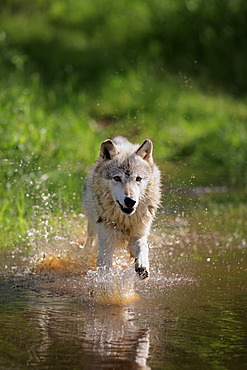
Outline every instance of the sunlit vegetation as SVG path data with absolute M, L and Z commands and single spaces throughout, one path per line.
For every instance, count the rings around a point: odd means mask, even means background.
M 104 138 L 120 134 L 134 141 L 141 141 L 148 137 L 153 140 L 155 147 L 155 157 L 163 173 L 165 187 L 169 187 L 171 182 L 175 187 L 182 188 L 197 186 L 222 186 L 246 188 L 247 162 L 246 47 L 245 1 L 205 2 L 200 0 L 164 2 L 156 1 L 98 1 L 34 0 L 30 2 L 23 0 L 3 0 L 0 6 L 0 79 L 0 159 L 1 163 L 0 198 L 0 244 L 2 248 L 25 243 L 27 234 L 34 222 L 47 222 L 55 225 L 58 217 L 81 213 L 81 190 L 86 172 L 97 156 L 99 145 Z

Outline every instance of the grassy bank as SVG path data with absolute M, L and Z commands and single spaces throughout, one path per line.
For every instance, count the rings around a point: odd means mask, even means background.
M 81 190 L 85 174 L 97 156 L 100 142 L 105 138 L 120 134 L 125 135 L 132 140 L 140 142 L 149 136 L 155 144 L 155 157 L 163 173 L 165 185 L 170 186 L 168 181 L 179 187 L 245 184 L 245 170 L 243 158 L 245 154 L 246 133 L 244 123 L 246 108 L 244 104 L 222 95 L 214 96 L 204 94 L 199 90 L 180 86 L 178 81 L 169 81 L 163 89 L 161 81 L 147 81 L 143 79 L 144 88 L 136 94 L 133 85 L 138 87 L 138 77 L 133 71 L 129 76 L 114 79 L 110 84 L 102 86 L 102 90 L 94 100 L 83 93 L 72 97 L 67 102 L 66 97 L 56 96 L 54 91 L 47 91 L 40 82 L 38 75 L 34 75 L 27 81 L 17 73 L 12 75 L 13 79 L 1 92 L 1 166 L 1 246 L 9 246 L 25 240 L 25 232 L 34 221 L 38 223 L 52 214 L 54 218 L 66 213 L 81 213 Z

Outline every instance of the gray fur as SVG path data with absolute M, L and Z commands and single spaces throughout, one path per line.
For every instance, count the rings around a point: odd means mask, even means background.
M 153 161 L 152 152 L 153 146 L 151 140 L 146 140 L 142 145 L 130 143 L 126 138 L 118 136 L 112 140 L 108 139 L 101 144 L 99 157 L 90 171 L 86 180 L 83 195 L 84 212 L 88 219 L 88 236 L 85 248 L 86 253 L 95 245 L 97 241 L 99 251 L 97 263 L 99 267 L 111 268 L 114 249 L 121 245 L 127 245 L 131 254 L 135 259 L 135 269 L 141 278 L 146 278 L 149 274 L 148 243 L 147 240 L 153 218 L 160 202 L 160 171 Z

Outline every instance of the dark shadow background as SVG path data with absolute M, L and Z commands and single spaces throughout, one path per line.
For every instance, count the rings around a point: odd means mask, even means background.
M 2 30 L 7 34 L 7 43 L 1 51 L 1 59 L 8 63 L 12 48 L 16 48 L 24 54 L 29 69 L 38 71 L 47 85 L 65 83 L 73 70 L 73 86 L 79 89 L 96 87 L 104 75 L 134 68 L 140 61 L 149 66 L 150 72 L 159 75 L 164 69 L 174 74 L 185 73 L 199 80 L 204 88 L 212 86 L 238 96 L 246 94 L 247 84 L 247 65 L 246 61 L 247 51 L 247 4 L 245 0 L 210 0 L 206 2 L 202 0 L 174 0 L 170 2 L 139 0 L 132 2 L 124 0 L 117 1 L 49 1 L 2 0 L 0 5 Z

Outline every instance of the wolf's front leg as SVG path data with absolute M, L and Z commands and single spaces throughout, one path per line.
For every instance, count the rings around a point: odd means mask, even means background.
M 102 267 L 106 269 L 110 269 L 112 266 L 112 262 L 116 241 L 114 236 L 111 231 L 106 228 L 102 225 L 97 225 L 98 241 L 99 251 L 97 261 L 97 265 L 98 267 Z
M 87 239 L 84 247 L 84 251 L 89 254 L 89 253 L 94 251 L 95 249 L 96 239 L 96 235 L 94 226 L 91 220 L 89 218 L 88 220 L 87 235 Z
M 148 255 L 149 253 L 149 249 L 147 239 L 147 237 L 145 236 L 132 242 L 130 246 L 130 250 L 132 254 L 135 258 L 135 270 L 138 274 L 141 279 L 146 279 L 149 275 L 149 259 Z

